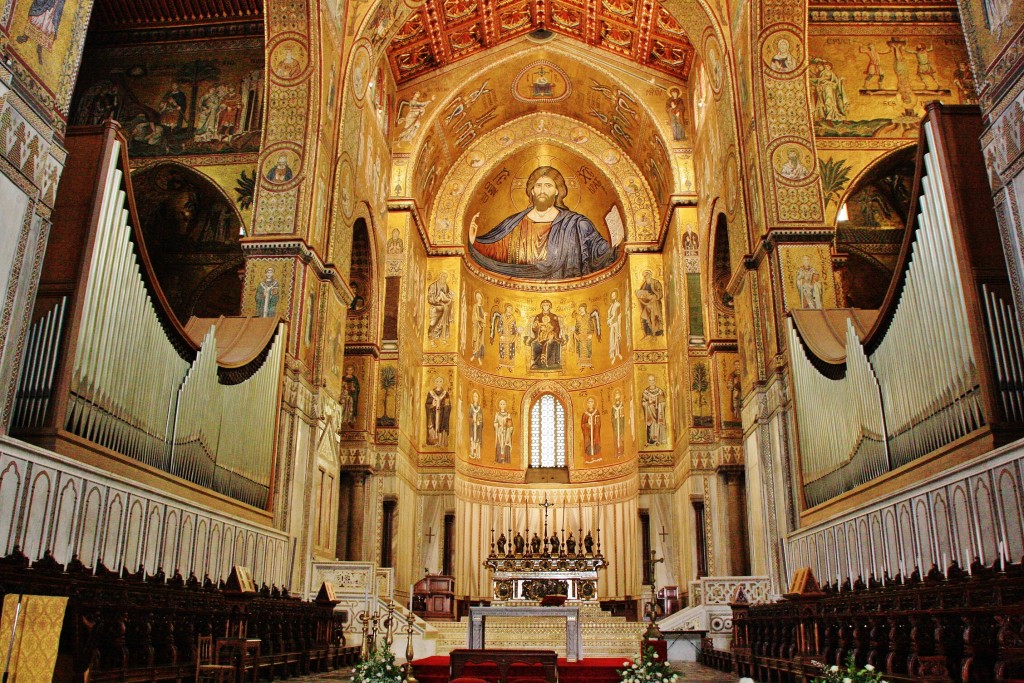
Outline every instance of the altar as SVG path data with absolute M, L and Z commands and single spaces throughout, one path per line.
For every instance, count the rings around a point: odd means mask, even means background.
M 538 603 L 551 596 L 561 596 L 566 602 L 596 602 L 598 597 L 598 571 L 608 564 L 601 551 L 600 528 L 596 530 L 596 542 L 593 534 L 580 528 L 578 537 L 570 530 L 567 536 L 564 529 L 553 530 L 549 536 L 548 509 L 551 505 L 545 498 L 542 537 L 535 530 L 531 537 L 529 528 L 522 532 L 509 529 L 507 537 L 503 530 L 495 540 L 495 530 L 491 529 L 490 552 L 483 565 L 492 571 L 492 600 L 509 605 Z
M 470 607 L 468 645 L 469 649 L 485 649 L 485 621 L 487 617 L 560 617 L 566 619 L 566 658 L 568 662 L 575 662 L 582 659 L 582 628 L 580 620 L 580 608 L 574 607 L 491 606 L 493 607 Z
M 585 556 L 571 557 L 557 556 L 527 557 L 489 557 L 485 565 L 493 571 L 492 582 L 494 601 L 513 604 L 539 602 L 548 596 L 564 596 L 567 601 L 596 602 L 598 595 L 597 590 L 598 570 L 607 563 L 602 556 Z

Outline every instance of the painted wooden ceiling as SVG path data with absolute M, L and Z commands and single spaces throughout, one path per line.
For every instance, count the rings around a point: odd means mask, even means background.
M 130 29 L 148 27 L 170 27 L 236 21 L 248 21 L 262 19 L 263 11 L 263 0 L 94 0 L 90 28 L 102 30 L 108 29 Z
M 388 57 L 397 82 L 401 84 L 423 74 L 532 31 L 545 30 L 568 36 L 685 80 L 693 63 L 694 49 L 678 22 L 655 0 L 426 0 L 397 33 L 388 47 Z

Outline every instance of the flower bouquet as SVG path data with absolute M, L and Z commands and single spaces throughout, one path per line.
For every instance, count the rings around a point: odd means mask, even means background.
M 678 679 L 678 674 L 674 672 L 666 661 L 660 661 L 658 656 L 653 647 L 648 646 L 643 649 L 643 653 L 638 662 L 623 661 L 623 667 L 619 672 L 621 683 L 675 683 Z
M 385 639 L 381 639 L 374 645 L 366 659 L 362 661 L 356 666 L 352 683 L 402 683 L 404 676 L 403 668 L 396 663 L 394 654 Z
M 814 678 L 814 683 L 887 683 L 873 665 L 867 664 L 863 667 L 858 667 L 852 656 L 847 659 L 845 666 L 832 665 L 828 666 L 819 662 L 811 662 L 822 669 L 822 676 Z

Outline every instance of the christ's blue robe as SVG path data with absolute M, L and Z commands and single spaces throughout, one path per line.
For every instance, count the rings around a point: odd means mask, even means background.
M 561 209 L 552 223 L 547 242 L 547 259 L 533 264 L 512 264 L 490 258 L 480 253 L 471 243 L 469 250 L 472 257 L 477 263 L 491 271 L 510 276 L 527 279 L 564 279 L 584 276 L 609 265 L 615 260 L 616 251 L 598 231 L 590 220 L 581 214 L 565 209 Z M 530 207 L 505 219 L 490 231 L 476 238 L 476 243 L 493 244 L 510 234 L 534 207 Z

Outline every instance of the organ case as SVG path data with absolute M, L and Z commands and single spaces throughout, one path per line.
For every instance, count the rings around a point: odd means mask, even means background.
M 981 119 L 977 107 L 928 104 L 919 139 L 910 210 L 896 275 L 879 312 L 794 311 L 787 323 L 804 506 L 815 507 L 882 476 L 941 453 L 954 455 L 951 465 L 1019 436 L 1024 418 L 1024 364 L 1019 327 L 1010 302 L 1010 288 L 980 148 Z M 816 351 L 812 320 L 815 316 L 833 326 L 838 318 L 845 329 L 845 348 L 833 358 Z
M 126 141 L 113 121 L 103 126 L 68 130 L 68 164 L 59 189 L 32 322 L 28 332 L 11 420 L 11 433 L 62 454 L 111 456 L 172 475 L 261 509 L 269 507 L 285 335 L 278 319 L 259 319 L 248 325 L 259 339 L 252 358 L 220 364 L 215 322 L 197 342 L 173 315 L 152 269 L 141 232 L 131 187 Z

